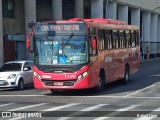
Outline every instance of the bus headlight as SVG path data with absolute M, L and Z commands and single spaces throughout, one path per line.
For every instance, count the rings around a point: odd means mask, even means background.
M 87 70 L 85 73 L 84 71 L 84 73 L 79 75 L 77 78 L 78 81 L 87 76 L 88 74 Z
M 34 76 L 40 81 L 42 81 L 42 79 L 40 75 L 39 75 L 35 72 L 34 71 Z

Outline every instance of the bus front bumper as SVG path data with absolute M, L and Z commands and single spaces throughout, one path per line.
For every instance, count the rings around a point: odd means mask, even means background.
M 74 80 L 70 81 L 72 80 L 68 81 L 65 81 L 61 82 L 63 81 L 59 81 L 57 80 L 56 82 L 54 81 L 49 80 L 51 81 L 39 81 L 35 76 L 34 79 L 34 84 L 35 88 L 40 89 L 48 89 L 63 90 L 67 90 L 71 89 L 69 90 L 76 89 L 84 89 L 91 88 L 91 86 L 89 84 L 89 76 L 86 76 L 86 77 L 78 81 L 77 80 L 73 81 Z

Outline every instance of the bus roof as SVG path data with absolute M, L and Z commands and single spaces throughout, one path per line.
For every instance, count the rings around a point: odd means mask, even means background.
M 128 24 L 124 21 L 111 19 L 96 18 L 71 18 L 73 19 L 63 20 L 49 21 L 41 22 L 44 23 L 55 23 L 53 22 L 58 23 L 73 22 L 73 23 L 76 22 L 86 22 L 86 23 L 90 22 L 99 23 L 114 24 L 122 25 L 126 25 Z
M 46 24 L 59 23 L 78 23 L 76 22 L 81 23 L 87 23 L 95 27 L 104 28 L 109 27 L 111 29 L 124 29 L 122 28 L 126 29 L 130 29 L 128 30 L 134 29 L 132 30 L 137 30 L 140 28 L 137 26 L 133 25 L 129 25 L 124 21 L 111 19 L 95 18 L 70 18 L 72 19 L 64 20 L 48 21 L 42 22 L 42 24 Z

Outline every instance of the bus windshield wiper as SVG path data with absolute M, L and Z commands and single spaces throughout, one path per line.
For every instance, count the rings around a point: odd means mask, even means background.
M 72 32 L 69 37 L 68 39 L 64 44 L 70 43 L 69 42 L 72 38 L 74 35 L 74 33 Z

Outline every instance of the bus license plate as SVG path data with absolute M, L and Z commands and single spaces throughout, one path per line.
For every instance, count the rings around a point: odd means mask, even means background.
M 54 82 L 54 85 L 57 86 L 63 86 L 63 82 Z

